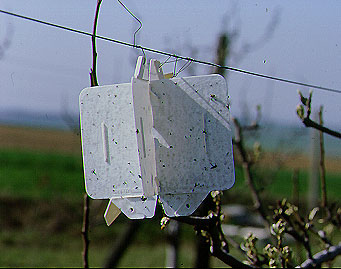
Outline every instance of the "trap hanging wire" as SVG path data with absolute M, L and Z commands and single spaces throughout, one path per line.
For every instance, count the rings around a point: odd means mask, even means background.
M 135 30 L 133 37 L 133 45 L 136 46 L 136 36 L 138 32 L 139 32 L 143 25 L 141 21 L 141 20 L 138 19 L 137 16 L 134 15 L 120 0 L 117 0 L 122 7 L 139 23 L 139 25 L 138 29 Z M 143 58 L 146 59 L 146 56 L 143 48 L 141 48 L 143 54 Z
M 132 47 L 137 49 L 141 49 L 143 52 L 148 51 L 152 53 L 168 56 L 174 56 L 174 54 L 151 48 L 146 47 L 139 45 L 133 44 L 119 40 L 103 36 L 95 35 L 95 36 L 91 33 L 84 31 L 60 25 L 21 15 L 19 14 L 3 10 L 0 10 L 0 13 L 6 14 L 12 16 L 45 25 L 51 27 L 57 28 L 71 32 L 77 33 L 83 35 L 93 37 L 110 42 L 129 47 Z M 248 75 L 281 82 L 301 86 L 308 87 L 320 90 L 341 94 L 341 90 L 326 87 L 287 79 L 284 78 L 271 76 L 263 74 L 241 69 L 228 66 L 223 66 L 214 63 L 188 57 L 177 55 L 176 57 L 181 60 L 186 60 L 194 63 L 201 64 L 224 69 Z

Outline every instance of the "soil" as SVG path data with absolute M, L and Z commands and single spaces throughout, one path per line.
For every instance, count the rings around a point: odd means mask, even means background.
M 0 126 L 0 148 L 11 149 L 16 149 L 29 150 L 51 152 L 68 153 L 72 153 L 79 154 L 81 150 L 80 136 L 72 131 L 54 130 L 38 128 L 19 127 L 7 126 Z

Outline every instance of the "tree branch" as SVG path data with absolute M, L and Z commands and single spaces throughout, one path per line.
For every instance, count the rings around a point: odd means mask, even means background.
M 330 261 L 337 257 L 339 255 L 341 255 L 341 243 L 337 244 L 339 245 L 329 247 L 328 250 L 324 250 L 320 252 L 319 252 L 313 256 L 313 259 L 308 259 L 305 261 L 299 266 L 296 267 L 301 268 L 311 268 L 319 266 L 323 263 L 326 262 Z
M 325 127 L 321 124 L 319 124 L 314 121 L 310 119 L 311 110 L 311 106 L 312 92 L 310 92 L 309 97 L 305 98 L 299 90 L 298 93 L 300 95 L 301 105 L 298 105 L 296 111 L 299 117 L 302 121 L 305 126 L 314 128 L 320 131 L 330 135 L 341 139 L 341 133 L 338 132 Z
M 243 263 L 237 259 L 232 256 L 228 253 L 224 251 L 220 248 L 216 248 L 211 252 L 212 256 L 213 256 L 217 258 L 233 268 L 255 268 L 251 266 Z
M 90 208 L 89 209 L 90 202 L 90 198 L 85 192 L 84 196 L 83 217 L 83 222 L 81 234 L 82 234 L 83 242 L 84 245 L 82 254 L 83 258 L 83 264 L 84 268 L 89 268 L 88 254 L 89 248 L 89 242 L 90 242 L 88 237 L 89 227 L 89 218 Z M 99 13 L 100 6 L 102 2 L 102 0 L 98 0 L 97 3 L 93 29 L 92 42 L 93 64 L 90 75 L 91 86 L 98 86 L 96 70 L 97 61 L 96 42 L 96 37 L 97 24 Z
M 338 132 L 325 127 L 315 122 L 309 118 L 308 119 L 307 117 L 302 120 L 303 124 L 307 127 L 311 127 L 316 129 L 320 131 L 330 135 L 341 139 L 341 133 Z
M 232 120 L 235 126 L 235 134 L 234 143 L 237 148 L 238 149 L 242 159 L 242 163 L 243 169 L 245 175 L 246 181 L 251 192 L 252 197 L 254 205 L 256 209 L 260 214 L 264 220 L 268 222 L 267 215 L 263 206 L 259 195 L 255 185 L 253 177 L 251 171 L 251 164 L 249 160 L 248 159 L 246 151 L 243 142 L 243 137 L 242 130 L 241 126 L 239 122 L 236 118 L 232 118 Z
M 319 132 L 320 144 L 320 173 L 321 179 L 320 177 L 321 183 L 321 187 L 322 199 L 321 206 L 326 212 L 327 204 L 327 200 L 326 181 L 326 173 L 325 164 L 324 157 L 325 159 L 324 141 L 323 132 L 321 131 Z M 319 112 L 319 124 L 322 125 L 323 125 L 323 118 L 322 116 L 323 106 L 321 106 Z
M 173 219 L 182 223 L 188 224 L 194 226 L 195 226 L 200 229 L 206 229 L 214 224 L 215 221 L 212 216 L 203 217 L 191 216 L 183 217 L 185 216 L 180 216 L 178 217 L 172 217 L 169 219 Z
M 83 240 L 83 250 L 82 254 L 83 260 L 83 264 L 84 268 L 89 268 L 88 256 L 89 244 L 88 232 L 89 230 L 89 207 L 90 199 L 88 195 L 86 194 L 84 194 L 84 207 L 82 231 L 81 232 Z
M 211 255 L 217 258 L 226 264 L 234 268 L 253 268 L 253 267 L 243 263 L 232 256 L 228 252 L 228 246 L 221 229 L 221 222 L 220 217 L 214 214 L 210 214 L 209 216 L 205 217 L 197 217 L 193 216 L 187 217 L 175 217 L 171 218 L 171 219 L 194 226 L 197 230 L 201 230 L 206 231 L 209 235 L 211 243 Z
M 128 222 L 126 229 L 119 235 L 119 237 L 115 239 L 115 245 L 110 254 L 105 264 L 104 268 L 116 268 L 121 260 L 125 251 L 126 251 L 135 238 L 135 236 L 140 229 L 141 225 L 141 221 L 135 220 Z
M 98 0 L 97 3 L 94 21 L 93 25 L 92 44 L 92 50 L 93 62 L 91 70 L 90 75 L 91 86 L 98 86 L 97 73 L 97 59 L 96 40 L 96 36 L 97 26 L 100 8 L 102 1 L 103 0 Z

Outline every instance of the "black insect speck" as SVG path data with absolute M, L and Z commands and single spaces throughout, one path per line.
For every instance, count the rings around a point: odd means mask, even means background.
M 209 169 L 213 169 L 217 168 L 217 164 L 214 164 L 214 165 L 211 163 L 210 162 L 211 168 Z

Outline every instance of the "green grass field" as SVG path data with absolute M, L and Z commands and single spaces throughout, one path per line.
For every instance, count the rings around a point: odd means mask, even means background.
M 84 184 L 81 155 L 77 154 L 48 153 L 44 152 L 0 149 L 0 158 L 0 267 L 82 267 L 81 253 L 82 249 L 82 242 L 80 233 L 82 218 L 82 202 L 84 191 Z M 120 264 L 123 267 L 164 267 L 166 253 L 165 232 L 160 230 L 159 222 L 161 217 L 160 213 L 151 220 L 144 220 L 141 230 L 133 244 L 124 255 Z M 90 267 L 102 267 L 113 244 L 126 225 L 127 218 L 121 215 L 110 228 L 105 226 L 103 217 L 106 201 L 97 201 L 92 203 L 91 209 L 90 256 Z M 254 168 L 258 188 L 264 188 L 262 195 L 271 201 L 285 197 L 292 197 L 292 171 L 285 169 L 278 170 Z M 192 267 L 195 256 L 194 245 L 196 238 L 192 227 L 184 227 L 182 233 L 182 240 L 180 256 L 180 263 L 182 267 Z M 240 202 L 250 204 L 250 198 L 243 179 L 243 173 L 240 167 L 236 166 L 236 182 L 232 189 L 225 192 L 229 198 L 228 203 L 236 203 Z M 328 196 L 330 200 L 339 201 L 341 188 L 340 181 L 341 175 L 336 173 L 327 173 Z M 300 197 L 303 201 L 307 195 L 308 179 L 308 171 L 300 171 Z M 219 261 L 213 258 L 212 265 L 217 267 L 224 265 Z

